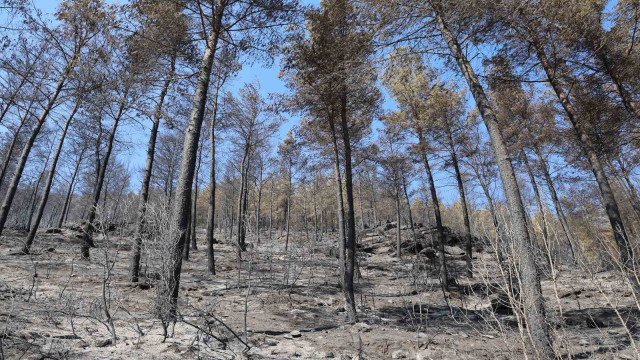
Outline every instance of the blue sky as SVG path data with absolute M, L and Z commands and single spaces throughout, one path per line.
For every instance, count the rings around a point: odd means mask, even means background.
M 237 91 L 243 84 L 257 79 L 261 85 L 261 91 L 265 97 L 272 93 L 283 93 L 287 92 L 284 82 L 278 78 L 279 70 L 279 64 L 277 58 L 270 67 L 258 61 L 251 64 L 244 64 L 239 74 L 227 85 L 226 89 L 233 92 Z M 119 130 L 119 137 L 130 145 L 129 149 L 120 154 L 120 161 L 129 161 L 128 166 L 133 176 L 131 190 L 136 191 L 141 179 L 141 170 L 144 165 L 146 154 L 146 147 L 148 138 L 146 128 L 150 124 L 145 124 L 145 129 L 137 124 L 133 124 Z M 457 199 L 457 192 L 450 174 L 443 171 L 436 171 L 435 175 L 439 193 L 445 203 L 451 203 Z M 33 0 L 36 7 L 46 14 L 53 14 L 61 1 L 43 0 Z M 298 117 L 289 117 L 280 130 L 274 143 L 278 142 L 285 137 L 287 132 L 297 123 Z M 389 110 L 395 108 L 395 104 L 385 92 L 383 108 Z M 320 0 L 301 0 L 301 4 L 316 6 L 320 4 Z M 382 125 L 378 122 L 374 124 L 374 130 Z M 122 1 L 112 0 L 107 0 L 107 2 L 117 3 Z M 414 188 L 421 184 L 412 184 Z

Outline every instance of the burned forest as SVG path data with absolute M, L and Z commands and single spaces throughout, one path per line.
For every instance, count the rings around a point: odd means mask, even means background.
M 640 154 L 640 29 L 639 0 L 37 0 L 0 0 L 0 359 L 541 359 L 640 359 Z

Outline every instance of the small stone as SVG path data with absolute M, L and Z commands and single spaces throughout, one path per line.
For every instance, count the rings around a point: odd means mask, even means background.
M 404 359 L 408 358 L 408 354 L 405 351 L 401 350 L 397 350 L 392 353 L 392 359 Z
M 302 335 L 299 330 L 295 330 L 290 333 L 290 335 L 294 338 L 298 338 L 302 336 Z
M 334 353 L 330 351 L 328 351 L 324 353 L 324 358 L 334 358 Z
M 302 355 L 303 354 L 299 351 L 295 351 L 294 354 L 295 357 L 301 357 Z
M 354 325 L 353 328 L 362 332 L 367 332 L 371 331 L 371 326 L 368 324 L 360 322 Z
M 278 344 L 278 342 L 272 339 L 267 339 L 265 342 L 266 345 L 269 346 L 277 346 Z
M 464 255 L 465 253 L 465 251 L 456 246 L 451 246 L 445 245 L 444 247 L 444 251 L 446 254 L 453 255 L 458 255 L 456 256 Z
M 579 341 L 579 345 L 584 346 L 588 346 L 590 344 L 589 340 L 585 338 L 581 338 Z
M 285 334 L 284 333 L 284 338 L 289 339 L 293 339 L 293 336 L 289 333 Z
M 112 339 L 109 338 L 109 339 L 96 340 L 95 345 L 97 347 L 104 347 L 108 346 L 112 344 Z

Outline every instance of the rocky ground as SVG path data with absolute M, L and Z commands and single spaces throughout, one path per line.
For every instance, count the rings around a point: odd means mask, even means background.
M 485 249 L 473 254 L 475 278 L 464 277 L 463 252 L 451 234 L 447 249 L 451 273 L 457 284 L 444 293 L 437 279 L 437 255 L 429 246 L 429 230 L 421 226 L 417 232 L 425 246 L 417 257 L 409 229 L 402 230 L 406 254 L 401 259 L 394 256 L 395 230 L 392 224 L 360 233 L 359 256 L 359 276 L 356 285 L 359 322 L 353 326 L 346 323 L 341 291 L 338 285 L 338 266 L 335 235 L 315 242 L 313 234 L 296 233 L 290 240 L 290 252 L 284 252 L 284 238 L 276 236 L 248 249 L 239 272 L 234 248 L 226 241 L 216 245 L 217 275 L 207 274 L 203 235 L 199 232 L 201 250 L 191 251 L 191 260 L 184 263 L 180 295 L 182 320 L 175 325 L 173 336 L 164 340 L 162 328 L 154 315 L 155 282 L 151 278 L 135 285 L 126 279 L 130 236 L 122 232 L 97 237 L 91 262 L 80 261 L 77 235 L 72 229 L 40 234 L 32 255 L 17 254 L 24 234 L 16 231 L 6 231 L 0 242 L 0 333 L 3 356 L 8 359 L 19 358 L 177 359 L 182 358 L 251 359 L 523 359 L 522 339 L 527 333 L 518 329 L 518 316 L 511 312 L 500 291 L 502 277 L 494 253 Z M 637 307 L 630 292 L 619 275 L 611 271 L 597 273 L 561 267 L 555 281 L 543 280 L 543 291 L 554 322 L 552 326 L 559 352 L 567 359 L 635 359 L 638 338 L 636 332 Z M 114 320 L 116 339 L 114 344 L 104 311 L 105 303 Z

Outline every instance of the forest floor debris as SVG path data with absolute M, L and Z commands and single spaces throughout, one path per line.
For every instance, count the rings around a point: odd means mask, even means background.
M 395 255 L 395 230 L 390 227 L 376 236 L 363 237 L 359 254 L 359 277 L 356 283 L 359 323 L 347 325 L 338 278 L 338 262 L 327 243 L 337 242 L 326 234 L 321 242 L 306 240 L 304 233 L 296 233 L 290 240 L 290 254 L 284 253 L 284 244 L 263 234 L 261 243 L 244 254 L 239 284 L 235 249 L 227 240 L 216 245 L 217 275 L 212 276 L 206 273 L 206 254 L 203 250 L 191 251 L 191 260 L 184 262 L 181 286 L 181 313 L 189 322 L 196 323 L 200 313 L 211 312 L 244 339 L 244 314 L 246 305 L 246 337 L 251 347 L 249 351 L 236 344 L 221 344 L 184 322 L 177 322 L 173 336 L 163 341 L 162 328 L 153 314 L 156 289 L 152 277 L 137 284 L 127 279 L 128 251 L 119 252 L 110 283 L 109 304 L 117 335 L 115 344 L 99 311 L 102 296 L 104 269 L 99 258 L 105 240 L 98 237 L 91 262 L 81 262 L 78 252 L 79 243 L 71 229 L 40 232 L 32 255 L 15 255 L 22 242 L 21 232 L 7 231 L 0 249 L 0 336 L 5 337 L 3 349 L 6 358 L 97 358 L 178 359 L 183 358 L 250 359 L 514 359 L 522 356 L 516 318 L 505 308 L 498 308 L 499 296 L 490 285 L 497 281 L 495 254 L 484 251 L 474 253 L 475 278 L 464 277 L 464 260 L 458 251 L 448 258 L 451 273 L 458 283 L 444 297 L 438 282 L 436 260 L 406 252 L 399 260 Z M 632 340 L 637 341 L 637 312 L 632 296 L 615 272 L 602 272 L 590 280 L 578 268 L 559 272 L 555 291 L 551 279 L 543 280 L 542 285 L 549 309 L 558 319 L 554 327 L 561 353 L 574 358 L 613 359 L 633 358 Z M 411 242 L 411 230 L 403 230 L 403 243 Z M 130 240 L 124 237 L 117 240 L 125 243 Z M 205 234 L 198 233 L 200 242 Z

